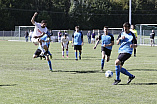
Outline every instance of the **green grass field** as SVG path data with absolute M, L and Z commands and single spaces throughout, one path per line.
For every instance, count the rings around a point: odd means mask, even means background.
M 53 55 L 53 59 L 51 60 L 54 72 L 50 72 L 48 66 L 47 61 L 38 59 L 33 59 L 32 56 L 35 51 L 37 47 L 32 44 L 34 43 L 1 41 L 0 42 L 0 104 L 120 104 L 156 104 L 157 102 L 157 52 L 157 47 L 143 46 L 139 46 L 137 49 L 137 57 L 132 57 L 123 65 L 127 70 L 137 77 L 132 81 L 130 85 L 126 85 L 128 77 L 121 74 L 121 84 L 114 86 L 112 84 L 115 78 L 115 72 L 113 78 L 106 78 L 104 73 L 100 72 L 101 54 L 100 49 L 100 45 L 98 45 L 97 49 L 93 51 L 93 44 L 89 44 L 85 43 L 83 47 L 82 60 L 75 61 L 74 51 L 70 43 L 69 52 L 69 58 L 62 58 L 61 51 L 61 45 L 58 43 L 51 43 L 50 50 Z M 105 70 L 111 70 L 114 72 L 115 68 L 114 63 L 118 55 L 118 45 L 114 45 L 110 61 L 105 65 Z

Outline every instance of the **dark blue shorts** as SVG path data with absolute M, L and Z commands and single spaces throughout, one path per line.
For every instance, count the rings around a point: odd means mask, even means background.
M 110 56 L 111 54 L 111 50 L 106 48 L 102 46 L 101 47 L 101 52 L 104 51 L 107 56 Z
M 74 50 L 82 50 L 82 45 L 74 45 Z
M 121 65 L 123 65 L 125 61 L 131 57 L 131 54 L 127 53 L 120 53 L 118 57 L 118 58 L 121 62 Z

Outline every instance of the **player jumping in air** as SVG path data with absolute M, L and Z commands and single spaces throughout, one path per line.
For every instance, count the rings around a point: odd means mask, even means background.
M 61 39 L 61 43 L 62 51 L 62 56 L 64 59 L 64 49 L 66 49 L 66 55 L 68 59 L 68 51 L 69 39 L 67 36 L 67 34 L 64 34 Z
M 97 46 L 98 45 L 100 40 L 102 40 L 101 49 L 102 56 L 101 63 L 101 71 L 105 71 L 102 69 L 104 68 L 105 58 L 106 55 L 106 61 L 107 63 L 110 59 L 111 51 L 112 51 L 112 47 L 114 44 L 114 36 L 110 33 L 108 31 L 108 27 L 106 26 L 105 25 L 103 31 L 104 29 L 104 33 L 101 35 L 99 37 L 94 47 L 95 50 Z
M 117 44 L 120 44 L 119 50 L 118 51 L 119 55 L 115 62 L 115 67 L 116 79 L 113 84 L 114 85 L 116 85 L 121 82 L 120 77 L 120 72 L 128 76 L 129 76 L 127 84 L 128 84 L 136 77 L 130 73 L 124 68 L 122 67 L 125 61 L 130 58 L 134 47 L 135 49 L 137 46 L 137 41 L 135 36 L 134 33 L 133 33 L 129 30 L 130 28 L 130 24 L 127 22 L 123 24 L 123 26 L 124 32 L 121 32 L 118 37 L 117 40 Z
M 47 33 L 48 30 L 46 26 L 47 26 L 47 21 L 46 20 L 42 20 L 41 23 L 38 23 L 34 21 L 36 16 L 37 16 L 37 14 L 39 13 L 35 12 L 31 20 L 32 24 L 35 25 L 34 31 L 32 35 L 32 41 L 35 45 L 39 45 L 39 46 L 42 51 L 43 54 L 45 52 L 42 46 L 42 43 L 40 39 L 45 33 Z M 49 48 L 45 47 L 45 51 L 46 50 Z
M 42 47 L 50 47 L 48 46 L 51 40 L 50 41 L 50 36 L 47 34 L 45 34 L 42 38 L 41 36 L 42 43 Z M 52 68 L 51 62 L 48 56 L 49 56 L 49 51 L 46 51 L 44 55 L 44 56 L 45 57 L 47 61 L 49 66 L 49 70 L 52 71 L 53 71 Z M 34 54 L 33 57 L 34 58 L 43 57 L 43 56 L 40 56 L 42 52 L 40 45 Z

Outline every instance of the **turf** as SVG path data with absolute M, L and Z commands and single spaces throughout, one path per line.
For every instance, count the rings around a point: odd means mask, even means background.
M 117 104 L 119 103 L 124 104 L 128 103 L 131 104 L 157 104 L 157 76 L 157 66 L 156 62 L 157 54 L 157 47 L 143 46 L 138 46 L 137 51 L 137 57 L 132 57 L 123 65 L 128 71 L 137 77 L 132 81 L 130 85 L 126 85 L 128 77 L 121 74 L 121 78 L 122 82 L 118 85 L 114 86 L 112 84 L 115 78 L 115 72 L 112 78 L 106 78 L 104 73 L 100 72 L 100 67 L 101 57 L 100 46 L 99 44 L 96 50 L 92 49 L 94 45 L 85 43 L 83 47 L 82 60 L 75 61 L 75 56 L 73 48 L 70 43 L 69 50 L 69 58 L 62 58 L 61 51 L 61 43 L 51 43 L 50 50 L 53 55 L 53 59 L 51 60 L 54 72 L 49 72 L 47 61 L 38 59 L 33 59 L 32 56 L 35 51 L 37 47 L 30 43 L 22 42 L 18 42 L 0 41 L 0 103 L 3 104 L 67 104 Z M 110 70 L 114 72 L 115 68 L 114 63 L 118 55 L 118 45 L 114 45 L 111 57 L 111 60 L 107 63 L 105 63 L 105 70 Z

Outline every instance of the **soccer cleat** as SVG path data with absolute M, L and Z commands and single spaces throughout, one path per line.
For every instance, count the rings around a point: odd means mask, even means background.
M 78 59 L 74 59 L 77 61 L 78 61 Z
M 80 61 L 81 60 L 81 56 L 79 56 Z
M 64 58 L 64 56 L 61 57 Z
M 136 54 L 134 54 L 134 57 L 136 57 Z
M 133 77 L 129 77 L 128 80 L 127 84 L 129 84 L 135 77 L 134 75 Z
M 40 60 L 42 60 L 42 57 L 40 57 Z
M 111 85 L 116 85 L 122 81 L 120 80 L 115 80 L 115 82 Z
M 68 56 L 67 57 L 68 59 Z
M 104 72 L 104 70 L 102 66 L 101 68 L 101 72 Z

